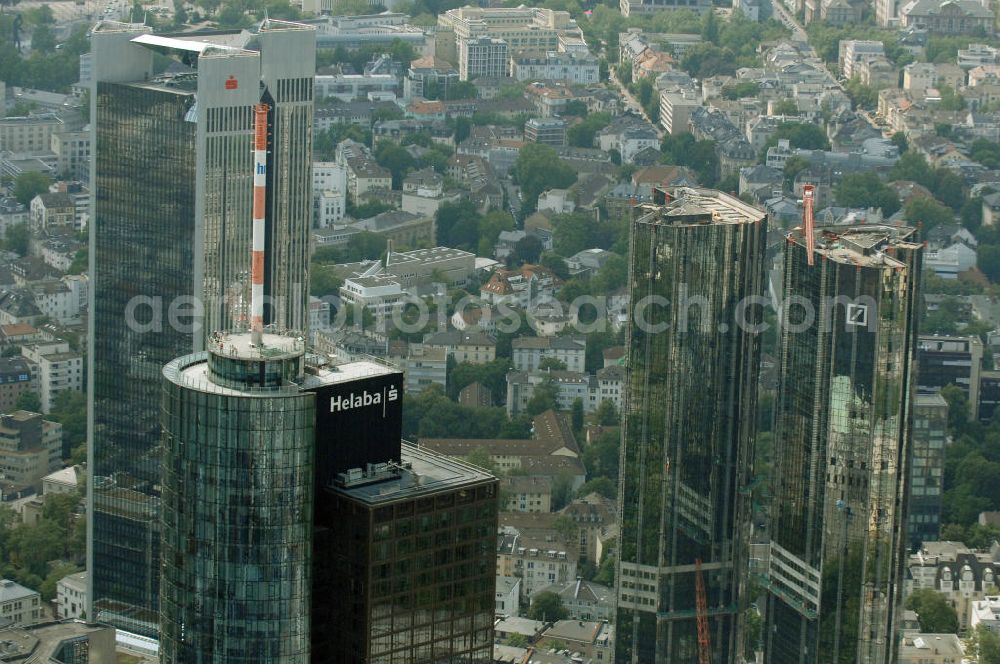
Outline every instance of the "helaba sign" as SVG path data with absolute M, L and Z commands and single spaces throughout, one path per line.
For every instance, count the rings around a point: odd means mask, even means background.
M 370 392 L 364 389 L 360 394 L 353 393 L 331 397 L 330 402 L 330 412 L 342 412 L 368 406 L 380 405 L 388 402 L 392 402 L 398 400 L 398 391 L 394 385 L 387 388 L 383 388 L 382 392 Z

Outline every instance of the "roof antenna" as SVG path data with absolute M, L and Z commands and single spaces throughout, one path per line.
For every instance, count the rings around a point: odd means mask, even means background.
M 267 116 L 269 108 L 266 103 L 258 103 L 255 108 L 254 141 L 253 201 L 252 222 L 251 289 L 251 314 L 250 318 L 251 344 L 258 347 L 263 346 L 263 296 L 266 183 Z

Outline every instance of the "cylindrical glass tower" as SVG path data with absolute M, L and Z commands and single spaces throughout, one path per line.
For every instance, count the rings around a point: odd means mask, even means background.
M 313 459 L 315 394 L 300 391 L 295 384 L 303 373 L 303 344 L 298 338 L 265 334 L 262 346 L 251 345 L 249 334 L 213 335 L 209 351 L 180 357 L 164 367 L 163 413 L 162 542 L 160 598 L 160 654 L 163 664 L 261 662 L 306 664 L 310 659 L 310 574 L 312 535 Z

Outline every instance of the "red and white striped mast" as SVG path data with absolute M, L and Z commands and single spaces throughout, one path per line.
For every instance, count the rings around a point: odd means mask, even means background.
M 263 345 L 263 299 L 265 226 L 267 136 L 267 115 L 269 108 L 267 104 L 261 103 L 255 106 L 253 196 L 251 282 L 251 303 L 250 321 L 251 343 L 256 346 Z
M 814 265 L 815 238 L 814 233 L 814 214 L 813 210 L 814 200 L 814 185 L 810 184 L 806 184 L 803 188 L 803 213 L 804 231 L 807 254 L 808 265 Z

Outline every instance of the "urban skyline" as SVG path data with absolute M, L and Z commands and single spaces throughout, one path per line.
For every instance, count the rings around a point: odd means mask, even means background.
M 237 0 L 158 7 L 150 0 L 82 0 L 0 11 L 0 418 L 0 609 L 14 621 L 0 627 L 3 656 L 153 662 L 396 664 L 987 664 L 1000 658 L 1000 416 L 1000 104 L 997 10 L 939 0 L 863 5 L 815 0 L 733 0 L 733 8 L 674 0 L 446 8 L 420 2 L 370 14 L 346 0 Z

